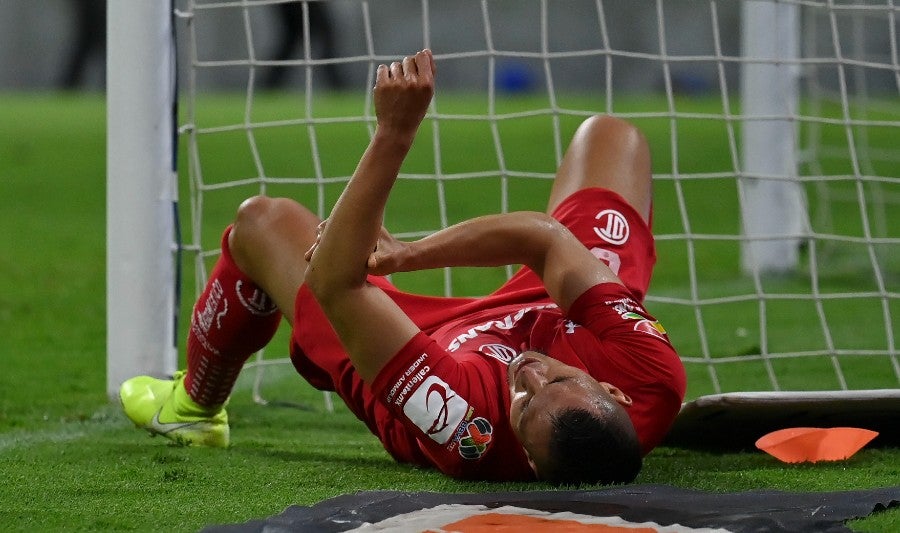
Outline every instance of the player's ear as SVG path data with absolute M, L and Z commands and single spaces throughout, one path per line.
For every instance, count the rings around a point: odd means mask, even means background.
M 523 448 L 525 452 L 526 456 L 529 466 L 535 474 L 535 475 L 539 477 L 538 475 L 538 471 L 536 463 L 534 461 L 528 451 L 528 450 Z
M 608 394 L 610 394 L 616 402 L 625 407 L 632 405 L 632 399 L 619 388 L 607 382 L 600 382 L 600 384 Z

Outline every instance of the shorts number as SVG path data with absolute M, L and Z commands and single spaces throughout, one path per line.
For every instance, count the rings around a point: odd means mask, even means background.
M 595 247 L 590 250 L 593 255 L 607 264 L 613 272 L 614 274 L 618 275 L 621 265 L 620 257 L 616 252 L 601 248 Z

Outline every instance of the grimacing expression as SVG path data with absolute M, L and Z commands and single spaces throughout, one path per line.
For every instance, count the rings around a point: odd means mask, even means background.
M 611 384 L 598 381 L 583 371 L 538 352 L 526 351 L 512 360 L 508 367 L 508 382 L 510 393 L 510 425 L 528 455 L 532 468 L 541 463 L 548 450 L 554 414 L 577 408 L 600 414 L 619 406 L 628 407 L 632 400 L 620 390 Z

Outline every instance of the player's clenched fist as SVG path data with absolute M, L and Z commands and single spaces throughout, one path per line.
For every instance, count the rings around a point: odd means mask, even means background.
M 434 92 L 434 82 L 435 66 L 431 50 L 425 49 L 413 56 L 407 56 L 400 62 L 393 62 L 389 66 L 383 64 L 378 66 L 374 94 L 374 98 L 378 127 L 400 135 L 413 135 L 424 117 Z

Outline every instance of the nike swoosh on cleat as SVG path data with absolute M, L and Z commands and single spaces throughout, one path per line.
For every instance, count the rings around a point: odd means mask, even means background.
M 159 409 L 150 422 L 148 429 L 159 434 L 164 435 L 173 431 L 190 427 L 195 425 L 199 422 L 180 422 L 164 423 L 159 420 L 159 414 L 162 408 Z

